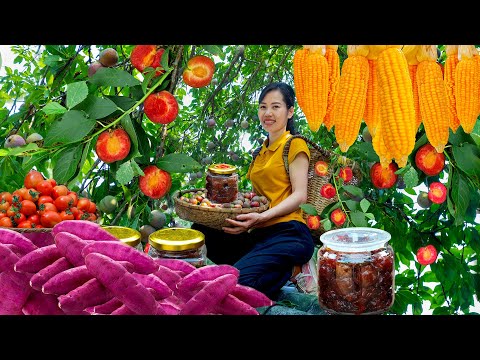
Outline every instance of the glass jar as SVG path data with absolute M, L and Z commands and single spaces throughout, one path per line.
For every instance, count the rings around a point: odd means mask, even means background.
M 318 283 L 318 299 L 320 306 L 329 314 L 379 314 L 385 312 L 394 304 L 394 280 L 395 276 L 394 251 L 388 243 L 391 237 L 390 233 L 380 229 L 363 227 L 353 227 L 333 230 L 324 233 L 319 237 L 323 245 L 319 250 L 317 255 Z
M 211 202 L 218 203 L 227 203 L 235 201 L 237 199 L 238 189 L 238 180 L 237 167 L 232 165 L 221 163 L 223 164 L 213 164 L 208 167 L 206 178 L 206 196 Z
M 135 248 L 139 250 L 139 251 L 143 251 L 143 247 L 141 241 L 141 233 L 134 229 L 128 227 L 118 226 L 101 226 L 103 228 L 116 237 L 125 244 Z
M 207 251 L 205 243 L 205 237 L 203 233 L 197 230 L 185 228 L 168 228 L 158 230 L 149 235 L 149 242 L 148 255 L 154 258 L 164 258 L 185 260 L 198 268 L 206 265 L 206 258 Z

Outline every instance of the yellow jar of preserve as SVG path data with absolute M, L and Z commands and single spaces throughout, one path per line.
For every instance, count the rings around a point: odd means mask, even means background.
M 139 250 L 139 251 L 143 251 L 143 247 L 141 243 L 141 233 L 134 229 L 128 227 L 118 226 L 101 226 L 103 228 L 116 237 L 125 244 L 135 248 Z

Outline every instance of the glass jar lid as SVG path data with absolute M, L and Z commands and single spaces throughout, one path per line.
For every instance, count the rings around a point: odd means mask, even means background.
M 203 233 L 197 230 L 184 228 L 168 228 L 164 229 L 161 229 L 154 232 L 149 235 L 149 244 L 158 250 L 179 251 L 196 249 L 202 246 L 205 242 L 205 237 Z
M 386 231 L 377 228 L 359 227 L 351 227 L 347 228 L 344 228 L 327 231 L 320 236 L 320 241 L 326 246 L 334 250 L 350 252 L 373 250 L 377 249 L 385 245 L 391 238 L 391 234 Z
M 233 165 L 222 163 L 218 163 L 220 164 L 213 164 L 208 167 L 208 170 L 213 173 L 218 174 L 225 174 L 223 175 L 231 174 L 237 171 L 237 167 Z
M 140 243 L 141 239 L 141 233 L 134 229 L 128 227 L 118 226 L 103 226 L 101 227 L 111 234 L 118 238 L 119 240 L 127 245 L 134 247 Z

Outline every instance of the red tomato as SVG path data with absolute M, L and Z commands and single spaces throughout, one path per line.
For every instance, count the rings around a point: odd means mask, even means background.
M 77 207 L 74 206 L 70 208 L 69 210 L 73 215 L 75 219 L 79 211 Z
M 17 212 L 12 218 L 13 222 L 18 225 L 20 223 L 24 221 L 26 221 L 26 217 L 23 213 Z
M 39 225 L 41 224 L 40 220 L 40 216 L 37 212 L 36 214 L 32 215 L 28 217 L 27 216 L 27 221 L 29 221 L 34 224 Z
M 38 201 L 38 200 L 40 196 L 40 192 L 39 192 L 34 188 L 28 188 L 24 197 L 24 200 L 30 200 L 34 202 Z
M 13 198 L 11 193 L 7 192 L 1 192 L 0 195 L 0 204 L 3 200 L 4 201 L 11 203 L 13 202 Z
M 58 211 L 63 211 L 69 208 L 73 205 L 73 200 L 71 196 L 65 195 L 61 195 L 54 199 L 54 204 L 57 208 Z
M 50 179 L 46 179 L 51 182 L 52 186 L 52 188 L 57 185 L 57 183 L 55 179 L 51 178 Z
M 48 180 L 44 180 L 40 182 L 39 182 L 36 187 L 36 190 L 39 191 L 41 196 L 46 195 L 46 196 L 50 196 L 52 193 L 53 187 L 50 181 Z
M 0 226 L 5 227 L 13 227 L 13 224 L 10 218 L 8 217 L 2 217 L 4 218 L 0 218 Z
M 65 210 L 60 212 L 60 216 L 62 220 L 74 220 L 74 216 L 71 212 L 70 210 Z
M 77 206 L 78 200 L 78 195 L 77 193 L 73 191 L 69 191 L 67 195 L 72 197 L 73 201 L 73 205 L 71 206 Z
M 32 224 L 30 221 L 26 220 L 22 222 L 20 222 L 17 226 L 17 228 L 34 228 L 33 222 Z
M 62 196 L 67 195 L 69 190 L 68 189 L 65 185 L 57 185 L 53 187 L 52 192 L 52 196 L 54 200 L 60 196 Z
M 49 210 L 44 212 L 41 216 L 41 223 L 44 227 L 48 228 L 52 228 L 53 227 L 58 223 L 62 221 L 61 217 L 59 213 L 55 211 L 54 211 Z
M 96 204 L 92 201 L 90 201 L 90 205 L 88 211 L 90 213 L 95 214 L 97 209 L 96 206 Z
M 85 211 L 83 212 L 88 212 L 90 208 L 90 203 L 91 203 L 89 199 L 85 198 L 79 198 L 78 202 L 76 207 L 80 210 Z
M 21 203 L 20 212 L 27 216 L 33 215 L 37 212 L 37 208 L 35 203 L 33 201 L 29 200 L 23 200 Z
M 77 212 L 75 216 L 75 220 L 85 220 L 84 216 L 85 214 L 83 210 L 78 210 L 77 208 Z
M 7 201 L 1 200 L 0 203 L 0 212 L 5 212 L 10 208 L 11 204 L 11 203 Z
M 38 171 L 34 170 L 30 170 L 27 174 L 24 179 L 24 184 L 25 188 L 35 188 L 39 182 L 45 180 L 44 176 Z
M 50 211 L 58 212 L 56 206 L 52 203 L 44 203 L 39 206 L 38 213 L 41 217 L 45 212 Z
M 40 196 L 37 202 L 38 206 L 39 205 L 49 202 L 47 203 L 53 203 L 54 201 L 52 197 L 50 196 L 43 195 L 41 196 Z

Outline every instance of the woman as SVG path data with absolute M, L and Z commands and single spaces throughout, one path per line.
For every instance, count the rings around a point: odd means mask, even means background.
M 313 238 L 302 216 L 302 211 L 299 206 L 307 201 L 307 180 L 310 152 L 305 141 L 299 138 L 292 139 L 288 155 L 289 175 L 287 175 L 282 155 L 284 145 L 288 137 L 296 133 L 293 120 L 295 96 L 292 87 L 285 83 L 279 82 L 266 86 L 260 94 L 258 115 L 261 125 L 268 135 L 260 151 L 248 170 L 247 177 L 251 182 L 255 193 L 267 197 L 270 201 L 270 208 L 262 213 L 255 212 L 238 215 L 235 220 L 227 219 L 230 225 L 221 231 L 215 230 L 196 224 L 192 226 L 205 234 L 208 258 L 217 264 L 231 264 L 240 270 L 239 283 L 256 289 L 275 299 L 280 290 L 295 273 L 295 269 L 310 260 L 314 250 Z

